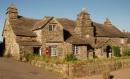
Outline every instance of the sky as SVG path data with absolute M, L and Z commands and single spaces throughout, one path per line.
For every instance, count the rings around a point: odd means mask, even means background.
M 68 18 L 74 20 L 76 19 L 77 15 L 81 10 L 82 8 L 86 8 L 87 12 L 90 14 L 92 21 L 98 22 L 100 23 L 104 23 L 105 19 L 108 18 L 111 20 L 113 25 L 114 25 L 122 31 L 123 30 L 130 31 L 130 27 L 129 29 L 130 23 L 130 0 L 0 0 L 0 41 L 2 41 L 2 33 L 5 20 L 6 16 L 6 10 L 8 6 L 12 3 L 16 5 L 17 9 L 18 9 L 19 15 L 25 16 L 30 18 L 41 19 L 45 16 L 53 16 L 61 18 L 66 17 L 64 18 Z

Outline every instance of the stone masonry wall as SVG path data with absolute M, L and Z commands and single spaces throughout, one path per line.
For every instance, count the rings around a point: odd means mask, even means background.
M 26 37 L 20 36 L 16 36 L 16 40 L 19 41 L 36 41 L 36 37 Z
M 7 20 L 5 24 L 5 26 L 3 36 L 5 40 L 5 56 L 10 55 L 14 56 L 16 58 L 20 57 L 19 56 L 19 46 L 17 42 L 16 41 L 16 37 L 12 29 L 8 20 Z
M 41 43 L 42 43 L 42 30 L 35 30 L 37 31 L 33 31 L 35 32 L 37 36 L 36 40 Z
M 126 46 L 127 44 L 127 40 L 129 39 L 125 38 L 115 38 L 103 37 L 97 37 L 97 39 L 95 40 L 100 41 L 112 41 L 111 45 L 114 45 L 123 46 L 121 45 Z
M 37 61 L 35 60 L 31 61 L 31 64 L 36 66 L 39 67 L 43 67 L 49 70 L 51 70 L 57 72 L 61 74 L 65 77 L 73 78 L 76 79 L 74 78 L 79 79 L 83 79 L 89 76 L 101 74 L 105 71 L 114 71 L 119 69 L 124 68 L 130 67 L 130 60 L 128 59 L 124 59 L 119 61 L 112 60 L 114 61 L 109 61 L 101 63 L 101 62 L 88 63 L 84 64 L 60 64 L 48 63 L 41 61 Z
M 52 22 L 48 23 L 42 30 L 42 38 L 41 38 L 43 43 L 48 42 L 62 42 L 63 40 L 63 36 L 64 38 L 63 33 L 63 27 L 60 26 L 62 25 L 60 25 L 56 22 L 54 21 L 56 20 L 52 20 Z M 51 24 L 51 23 L 55 24 L 55 27 L 53 31 L 49 31 L 49 24 Z

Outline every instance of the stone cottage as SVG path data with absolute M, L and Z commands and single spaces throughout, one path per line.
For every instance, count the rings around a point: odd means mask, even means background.
M 72 20 L 65 18 L 59 18 L 48 16 L 43 17 L 45 18 L 39 19 L 33 19 L 29 18 L 19 15 L 17 9 L 15 5 L 10 5 L 7 9 L 6 14 L 6 18 L 3 31 L 3 40 L 5 44 L 5 55 L 11 55 L 19 59 L 21 55 L 28 53 L 32 53 L 42 55 L 47 55 L 52 56 L 63 57 L 67 53 L 72 53 L 78 58 L 83 58 L 91 56 L 105 56 L 109 57 L 112 52 L 108 52 L 111 50 L 111 46 L 113 45 L 121 47 L 123 46 L 127 46 L 127 42 L 128 38 L 117 28 L 114 26 L 108 18 L 105 20 L 103 24 L 98 23 L 91 20 L 90 16 L 86 10 L 81 10 L 77 16 L 77 20 Z M 103 50 L 107 50 L 109 51 L 107 52 Z

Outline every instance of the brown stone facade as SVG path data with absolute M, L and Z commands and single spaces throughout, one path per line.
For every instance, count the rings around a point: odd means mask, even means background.
M 108 47 L 111 46 L 127 47 L 128 41 L 128 37 L 117 28 L 116 27 L 112 25 L 111 21 L 107 18 L 103 25 L 92 21 L 90 17 L 90 16 L 86 10 L 81 10 L 81 11 L 78 15 L 76 20 L 72 20 L 65 18 L 58 18 L 54 17 L 46 16 L 42 19 L 32 19 L 28 18 L 18 15 L 17 9 L 14 5 L 10 5 L 8 8 L 6 13 L 7 17 L 5 21 L 5 23 L 3 31 L 3 36 L 5 44 L 5 55 L 9 54 L 18 58 L 19 58 L 25 54 L 30 53 L 32 53 L 40 55 L 46 55 L 59 57 L 63 58 L 67 53 L 72 53 L 78 58 L 84 58 L 97 56 L 101 57 L 101 56 L 105 57 L 107 53 L 103 51 Z

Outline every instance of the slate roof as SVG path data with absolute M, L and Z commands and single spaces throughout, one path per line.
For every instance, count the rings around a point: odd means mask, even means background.
M 40 20 L 27 18 L 22 16 L 18 16 L 18 19 L 15 19 L 10 21 L 14 32 L 17 36 L 23 36 L 36 37 L 36 34 L 32 31 L 38 29 L 39 29 L 46 25 L 53 17 L 44 17 L 44 18 Z M 64 18 L 56 18 L 56 19 L 63 27 L 63 28 L 69 32 L 70 32 L 71 36 L 68 38 L 67 38 L 66 42 L 68 42 L 74 44 L 85 44 L 89 43 L 89 41 L 85 41 L 84 38 L 79 38 L 79 36 L 77 35 L 75 35 L 74 28 L 76 27 L 76 23 L 75 21 Z M 125 34 L 124 34 L 118 29 L 114 26 L 108 27 L 107 27 L 102 24 L 98 24 L 100 23 L 93 22 L 92 25 L 95 29 L 95 36 L 98 37 L 116 37 L 114 38 L 119 37 L 126 37 Z
M 18 15 L 17 17 L 13 16 L 16 18 L 10 19 L 9 20 L 12 27 L 12 29 L 16 36 L 30 37 L 34 37 L 38 36 L 34 33 L 34 30 L 37 30 L 43 28 L 47 23 L 51 21 L 54 17 L 46 16 L 42 19 L 33 19 L 21 16 Z M 112 25 L 109 19 L 106 19 L 106 22 L 104 22 L 104 24 L 100 24 L 101 23 L 92 22 L 92 27 L 94 27 L 94 33 L 95 37 L 105 37 L 116 38 L 129 37 L 130 39 L 130 35 L 129 33 L 127 34 L 122 33 L 119 29 Z M 90 43 L 91 45 L 91 40 L 85 40 L 85 38 L 81 37 L 74 32 L 74 28 L 76 27 L 76 21 L 65 18 L 55 18 L 63 27 L 65 32 L 67 32 L 67 34 L 70 34 L 64 41 L 74 44 L 88 44 Z M 15 6 L 16 5 L 12 5 L 8 7 L 6 15 L 8 13 L 15 13 L 16 15 L 18 14 L 17 9 Z M 37 41 L 25 41 L 19 42 L 18 40 L 19 44 L 30 45 L 31 45 L 31 43 L 35 44 L 40 45 Z M 89 15 L 84 9 L 81 14 L 81 16 L 85 14 Z M 105 26 L 103 25 L 106 24 L 109 26 Z M 65 34 L 64 32 L 64 36 L 65 38 Z M 128 40 L 129 41 L 130 43 L 130 40 Z
M 70 32 L 72 34 L 74 34 L 74 29 L 76 25 L 76 22 L 72 20 L 65 18 L 56 18 L 57 21 L 63 26 L 64 30 L 66 30 Z
M 111 26 L 107 27 L 102 24 L 98 24 L 100 23 L 93 22 L 93 26 L 95 27 L 95 32 L 97 37 L 126 37 L 126 35 L 125 35 L 118 29 L 114 26 Z
M 34 28 L 34 24 L 39 21 L 39 20 L 27 18 L 22 16 L 18 16 L 18 18 L 16 19 L 11 19 L 9 20 L 11 25 L 14 32 L 17 36 L 27 36 L 34 37 L 37 35 L 31 30 Z
M 34 25 L 35 27 L 31 30 L 37 30 L 41 28 L 47 24 L 52 18 L 53 20 L 53 17 L 47 16 L 46 15 L 43 19 L 35 23 Z
M 72 44 L 89 44 L 89 40 L 88 42 L 85 38 L 78 36 L 80 35 L 74 35 L 70 37 L 65 41 Z
M 100 40 L 96 41 L 96 43 L 95 47 L 98 48 L 99 48 L 106 45 L 115 45 L 120 46 L 122 44 L 120 44 L 115 41 L 109 39 L 107 40 Z

